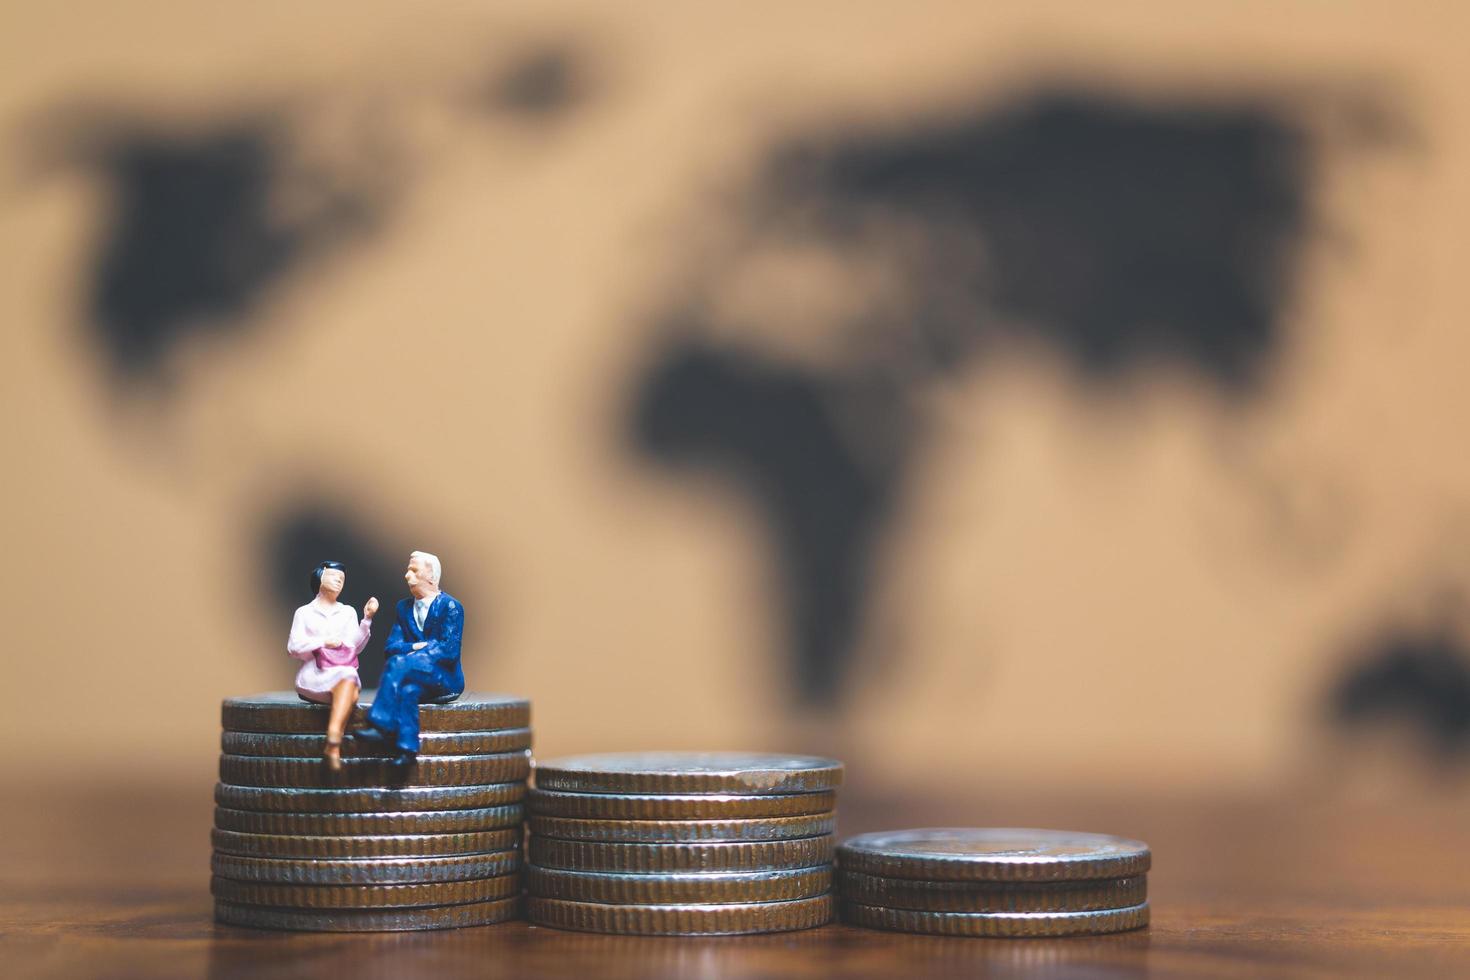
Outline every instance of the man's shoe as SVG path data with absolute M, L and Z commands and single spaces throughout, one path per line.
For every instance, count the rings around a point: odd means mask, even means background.
M 367 747 L 378 749 L 387 749 L 391 743 L 389 736 L 370 724 L 366 724 L 359 728 L 351 731 L 346 735 Z
M 391 764 L 395 767 L 401 769 L 405 769 L 416 761 L 416 752 L 401 750 L 391 759 Z

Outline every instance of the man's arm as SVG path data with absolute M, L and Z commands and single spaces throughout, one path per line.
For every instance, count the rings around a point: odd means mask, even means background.
M 426 651 L 434 661 L 457 660 L 460 655 L 463 620 L 463 609 L 459 603 L 451 599 L 446 605 L 435 636 L 429 639 Z
M 404 636 L 402 616 L 398 615 L 387 638 L 385 646 L 385 656 L 392 656 L 409 652 L 412 645 Z

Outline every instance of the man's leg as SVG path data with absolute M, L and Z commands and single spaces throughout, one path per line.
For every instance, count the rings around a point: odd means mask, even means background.
M 405 754 L 416 754 L 420 746 L 419 733 L 419 706 L 422 701 L 446 693 L 442 683 L 442 670 L 427 656 L 420 654 L 409 654 L 400 658 L 395 678 L 392 729 L 399 752 Z
M 366 720 L 381 738 L 375 738 L 369 735 L 369 741 L 393 742 L 398 732 L 398 720 L 401 714 L 401 703 L 404 697 L 402 685 L 410 669 L 405 654 L 387 658 L 373 703 L 366 714 Z

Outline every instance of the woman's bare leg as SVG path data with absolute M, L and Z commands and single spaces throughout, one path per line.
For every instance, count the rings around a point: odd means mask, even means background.
M 359 692 L 359 686 L 350 679 L 343 679 L 333 686 L 331 708 L 327 732 L 329 740 L 340 741 L 343 735 L 347 721 L 356 703 Z
M 347 720 L 356 704 L 359 691 L 358 685 L 349 679 L 343 679 L 333 687 L 330 713 L 323 758 L 332 769 L 340 769 L 340 744 L 342 740 Z

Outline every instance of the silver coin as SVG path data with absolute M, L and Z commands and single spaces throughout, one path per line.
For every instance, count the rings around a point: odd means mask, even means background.
M 420 737 L 420 754 L 428 756 L 480 755 L 522 751 L 531 747 L 532 733 L 530 728 L 514 728 L 491 731 L 467 732 L 423 733 Z M 319 734 L 301 734 L 234 732 L 225 731 L 221 736 L 221 750 L 224 754 L 266 757 L 321 758 L 325 743 L 324 736 Z M 348 737 L 342 742 L 341 755 L 344 759 L 380 756 L 380 752 Z
M 480 785 L 526 779 L 530 771 L 530 753 L 525 751 L 487 755 L 449 756 L 420 755 L 402 768 L 383 758 L 343 758 L 341 771 L 333 772 L 319 759 L 221 755 L 218 770 L 221 781 L 232 784 L 275 787 L 330 788 L 413 785 L 432 786 Z
M 631 935 L 672 935 L 689 936 L 738 935 L 799 930 L 827 924 L 832 919 L 834 908 L 830 894 L 797 900 L 727 905 L 616 905 L 534 898 L 527 900 L 527 916 L 533 923 L 563 929 Z
M 210 865 L 215 876 L 241 881 L 271 882 L 285 884 L 355 885 L 360 884 L 407 884 L 495 877 L 517 871 L 521 865 L 521 851 L 514 850 L 484 854 L 394 859 L 277 859 L 230 855 L 215 853 Z
M 239 810 L 280 813 L 391 813 L 483 808 L 517 803 L 525 797 L 528 788 L 523 780 L 489 784 L 437 787 L 403 786 L 318 789 L 293 787 L 260 787 L 218 783 L 215 788 L 215 802 L 222 807 Z
M 771 841 L 832 834 L 835 829 L 835 814 L 829 813 L 808 816 L 735 820 L 598 820 L 537 816 L 530 817 L 530 830 L 537 835 L 564 839 L 615 842 L 676 842 Z
M 375 836 L 463 833 L 521 827 L 524 809 L 517 803 L 508 806 L 457 810 L 363 813 L 304 813 L 256 812 L 216 807 L 214 824 L 217 829 L 254 834 L 321 836 Z
M 222 728 L 227 731 L 297 733 L 325 733 L 330 712 L 328 705 L 305 702 L 294 691 L 279 691 L 226 699 L 221 706 Z M 421 732 L 452 731 L 479 731 L 530 726 L 530 703 L 525 699 L 508 695 L 467 692 L 447 704 L 420 704 L 419 719 Z M 375 689 L 363 689 L 352 715 L 352 725 L 360 724 L 376 693 Z
M 211 833 L 212 846 L 220 853 L 275 858 L 294 858 L 317 859 L 410 857 L 487 853 L 519 848 L 521 844 L 521 828 L 448 834 L 377 835 L 369 836 L 307 835 L 280 835 L 230 831 L 215 828 Z
M 1140 928 L 1148 924 L 1150 911 L 1147 903 L 1128 908 L 1064 913 L 973 913 L 920 911 L 869 906 L 843 900 L 839 909 L 842 921 L 869 928 L 936 935 L 1005 938 L 1108 934 Z
M 612 843 L 563 840 L 532 835 L 529 840 L 529 861 L 537 866 L 572 870 L 651 873 L 699 871 L 748 871 L 779 870 L 830 865 L 833 854 L 833 839 L 830 835 L 779 841 L 708 843 Z
M 843 766 L 838 760 L 810 756 L 730 752 L 644 752 L 595 754 L 538 761 L 535 778 L 537 789 L 563 792 L 625 794 L 711 794 L 748 795 L 819 792 L 834 789 L 842 782 Z
M 266 908 L 217 900 L 215 904 L 215 921 L 229 925 L 276 930 L 342 932 L 380 932 L 443 929 L 492 924 L 520 918 L 523 900 L 517 896 L 493 901 L 449 906 L 385 910 L 306 910 Z
M 1134 876 L 1149 871 L 1152 856 L 1146 844 L 1139 841 L 1105 835 L 1049 830 L 1006 828 L 926 828 L 865 834 L 845 840 L 838 848 L 837 861 L 843 870 L 884 877 L 931 880 L 1004 881 L 1057 881 Z
M 1147 900 L 1146 875 L 1117 879 L 1086 879 L 1075 881 L 1020 882 L 929 881 L 872 876 L 843 870 L 837 877 L 836 892 L 845 901 L 884 908 L 950 912 L 1074 912 L 1115 909 L 1140 905 Z
M 792 900 L 814 897 L 831 891 L 832 871 L 830 866 L 754 872 L 608 873 L 564 870 L 527 866 L 526 881 L 529 893 L 536 897 L 593 903 L 658 905 L 679 904 L 737 904 Z
M 724 794 L 644 795 L 555 792 L 535 789 L 530 792 L 527 805 L 530 812 L 539 815 L 585 819 L 654 820 L 725 820 L 801 816 L 826 813 L 836 809 L 835 791 L 739 796 Z
M 342 909 L 373 909 L 377 910 L 469 904 L 519 896 L 522 890 L 521 874 L 513 873 L 497 877 L 432 883 L 384 885 L 296 885 L 238 881 L 216 877 L 211 877 L 210 890 L 216 899 L 239 905 L 263 906 L 275 909 L 321 910 Z

